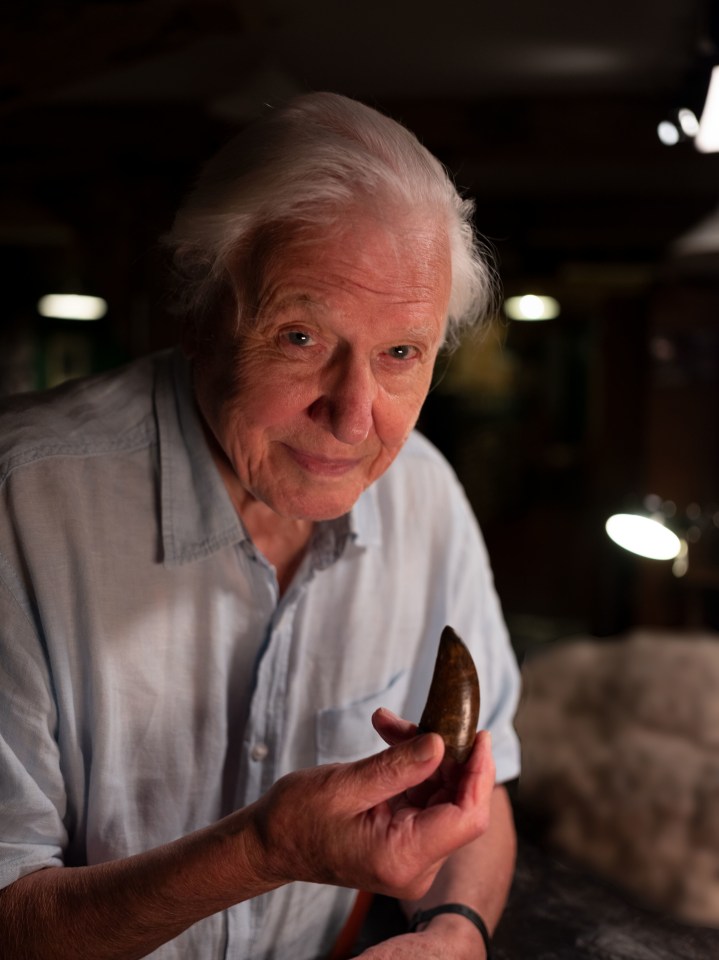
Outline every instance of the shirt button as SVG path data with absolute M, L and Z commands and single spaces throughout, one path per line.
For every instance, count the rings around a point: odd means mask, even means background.
M 259 742 L 254 744 L 250 753 L 252 759 L 256 761 L 260 761 L 265 759 L 268 756 L 269 750 L 268 746 L 264 742 Z

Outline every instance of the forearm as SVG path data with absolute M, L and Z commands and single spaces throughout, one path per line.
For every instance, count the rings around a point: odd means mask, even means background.
M 488 740 L 479 738 L 456 802 L 444 802 L 429 807 L 412 805 L 406 796 L 436 773 L 444 753 L 442 739 L 430 733 L 351 764 L 335 764 L 301 770 L 279 779 L 260 800 L 211 826 L 172 843 L 126 859 L 89 867 L 44 869 L 21 879 L 0 893 L 0 955 L 26 960 L 138 960 L 206 916 L 295 880 L 365 889 L 396 897 L 423 896 L 448 854 L 465 846 L 484 830 L 494 771 Z
M 502 785 L 495 787 L 492 795 L 489 828 L 481 837 L 454 853 L 445 863 L 427 894 L 419 901 L 403 901 L 402 905 L 409 919 L 417 910 L 426 909 L 445 903 L 462 903 L 475 909 L 484 920 L 490 932 L 494 930 L 502 914 L 510 889 L 516 858 L 516 837 L 512 811 L 506 789 Z M 455 932 L 479 948 L 472 956 L 482 956 L 479 935 L 465 918 L 443 913 L 432 921 L 432 926 L 446 928 L 448 938 Z
M 138 960 L 201 919 L 242 900 L 264 893 L 278 884 L 262 877 L 250 808 L 184 838 L 139 855 L 102 864 L 73 868 L 47 868 L 24 877 L 0 892 L 0 955 L 28 960 L 84 960 Z

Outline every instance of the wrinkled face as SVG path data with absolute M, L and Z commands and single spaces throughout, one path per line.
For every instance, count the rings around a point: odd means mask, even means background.
M 348 511 L 365 488 L 389 467 L 412 430 L 429 387 L 433 365 L 444 334 L 451 278 L 448 240 L 438 228 L 421 220 L 390 229 L 374 219 L 353 220 L 342 231 L 315 242 L 293 243 L 266 269 L 257 317 L 246 320 L 238 331 L 233 317 L 228 317 L 211 347 L 194 358 L 194 381 L 199 408 L 224 460 L 223 476 L 239 509 L 247 496 L 260 500 L 283 518 L 310 520 L 332 519 Z

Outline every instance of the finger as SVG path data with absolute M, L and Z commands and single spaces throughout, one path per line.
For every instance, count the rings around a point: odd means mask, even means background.
M 452 803 L 454 799 L 454 794 L 447 786 L 435 785 L 433 790 L 427 792 L 426 798 L 424 804 L 425 807 L 441 804 Z
M 488 804 L 495 784 L 495 767 L 491 744 L 491 734 L 487 731 L 482 731 L 477 735 L 473 749 L 467 761 L 457 786 L 456 797 L 456 802 L 460 807 L 481 806 Z
M 487 742 L 489 735 L 477 734 L 470 755 L 466 761 L 459 762 L 446 753 L 436 775 L 421 786 L 423 801 L 421 805 L 437 802 L 435 792 L 456 802 L 458 786 L 467 775 L 473 775 L 483 772 L 485 775 L 488 761 L 487 752 L 491 753 L 491 744 Z M 419 796 L 418 791 L 413 792 Z
M 385 707 L 379 707 L 372 716 L 372 724 L 377 733 L 390 745 L 401 743 L 417 735 L 417 725 L 403 719 Z
M 462 771 L 455 793 L 448 784 L 448 793 L 444 794 L 437 783 L 435 795 L 426 797 L 426 803 L 419 808 L 409 803 L 397 807 L 392 818 L 396 824 L 411 820 L 413 841 L 418 852 L 431 863 L 436 862 L 485 833 L 489 822 L 491 798 L 495 779 L 495 770 L 491 750 L 491 738 L 484 732 L 477 736 L 472 753 Z
M 411 837 L 411 846 L 418 862 L 433 863 L 439 862 L 461 847 L 474 840 L 485 831 L 489 813 L 473 809 L 463 810 L 452 802 L 443 802 L 439 802 L 430 804 L 421 809 L 409 807 L 401 808 L 394 813 L 391 821 L 397 825 L 411 824 L 411 834 L 404 833 L 404 838 Z
M 375 755 L 350 765 L 347 772 L 354 780 L 348 795 L 357 798 L 359 809 L 368 809 L 390 799 L 422 782 L 438 768 L 444 754 L 444 743 L 438 734 L 425 734 L 389 748 Z
M 436 776 L 432 776 L 417 786 L 406 791 L 406 797 L 410 804 L 416 807 L 425 807 L 443 786 L 441 780 Z
M 488 754 L 491 758 L 492 748 L 492 739 L 490 731 L 486 730 L 482 730 L 477 733 L 473 747 L 467 760 L 467 768 L 476 772 L 487 762 Z

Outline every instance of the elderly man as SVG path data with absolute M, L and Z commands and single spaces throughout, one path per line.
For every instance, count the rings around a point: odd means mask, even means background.
M 181 348 L 35 398 L 17 398 L 2 416 L 0 556 L 0 956 L 11 958 L 304 959 L 326 956 L 345 921 L 356 889 L 398 896 L 414 922 L 408 932 L 367 950 L 368 958 L 481 958 L 508 893 L 515 837 L 504 783 L 518 773 L 518 747 L 512 725 L 518 679 L 479 533 L 453 472 L 414 428 L 440 348 L 489 303 L 493 280 L 471 231 L 471 204 L 461 200 L 438 162 L 401 125 L 339 95 L 319 94 L 300 98 L 248 128 L 209 165 L 169 235 L 185 319 Z M 441 629 L 450 623 L 473 650 L 482 686 L 481 729 L 467 764 L 452 767 L 437 734 L 416 735 Z

